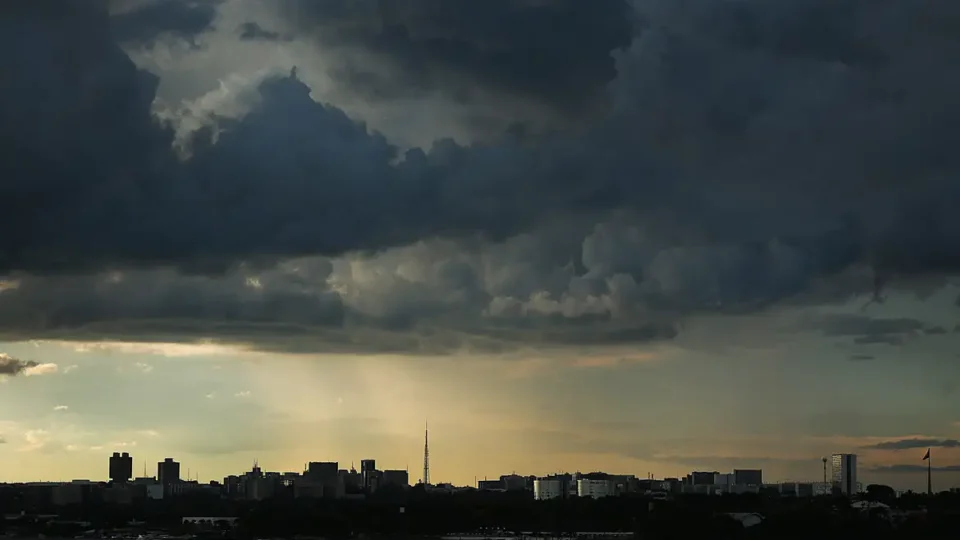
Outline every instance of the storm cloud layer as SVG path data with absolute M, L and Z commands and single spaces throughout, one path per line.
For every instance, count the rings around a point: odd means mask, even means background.
M 526 1 L 429 3 L 325 2 L 280 1 L 272 4 L 281 15 L 298 14 L 291 30 L 312 37 L 323 50 L 365 51 L 377 59 L 377 72 L 344 74 L 345 83 L 387 100 L 426 88 L 455 93 L 469 89 L 549 103 L 561 110 L 598 103 L 604 105 L 575 127 L 540 135 L 513 128 L 496 142 L 468 145 L 441 139 L 428 148 L 402 149 L 332 104 L 319 103 L 296 72 L 257 82 L 255 107 L 241 118 L 218 119 L 192 135 L 186 158 L 173 151 L 174 132 L 151 111 L 160 76 L 139 70 L 119 46 L 138 19 L 119 19 L 102 4 L 74 2 L 2 4 L 0 25 L 0 215 L 0 324 L 6 337 L 239 339 L 270 347 L 284 334 L 311 335 L 320 343 L 399 350 L 533 343 L 589 345 L 671 339 L 688 314 L 751 312 L 809 292 L 814 284 L 844 276 L 833 297 L 876 292 L 891 282 L 954 275 L 960 266 L 960 218 L 952 207 L 960 197 L 960 159 L 956 152 L 960 83 L 960 7 L 945 1 L 742 1 L 535 2 Z M 142 28 L 144 44 L 164 32 L 198 34 L 214 24 L 214 3 L 166 1 L 143 9 L 170 9 L 163 28 Z M 236 40 L 288 35 L 270 28 L 261 35 Z

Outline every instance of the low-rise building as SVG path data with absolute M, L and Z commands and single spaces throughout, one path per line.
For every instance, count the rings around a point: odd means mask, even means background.
M 734 479 L 733 484 L 748 486 L 753 485 L 758 486 L 763 485 L 762 470 L 760 469 L 734 469 L 733 473 Z
M 721 488 L 725 491 L 729 491 L 732 486 L 736 485 L 735 478 L 735 473 L 716 473 L 713 484 Z
M 409 473 L 405 470 L 383 470 L 381 477 L 381 486 L 384 487 L 391 486 L 405 489 L 409 487 Z
M 479 480 L 477 484 L 477 489 L 483 491 L 506 491 L 502 481 L 500 479 L 492 480 L 485 479 L 483 480 Z
M 508 475 L 503 475 L 500 477 L 503 487 L 506 491 L 522 491 L 532 489 L 532 482 L 533 478 L 512 474 Z

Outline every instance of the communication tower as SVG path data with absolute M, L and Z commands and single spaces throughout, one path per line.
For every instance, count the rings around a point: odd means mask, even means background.
M 426 486 L 430 485 L 429 454 L 429 435 L 428 424 L 425 423 L 425 442 L 424 446 L 423 469 L 423 474 L 422 483 Z

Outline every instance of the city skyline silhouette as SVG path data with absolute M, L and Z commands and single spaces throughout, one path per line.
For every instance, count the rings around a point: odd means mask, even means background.
M 475 477 L 584 471 L 676 478 L 691 472 L 759 468 L 770 480 L 822 480 L 824 455 L 856 453 L 860 481 L 926 492 L 928 467 L 938 490 L 960 485 L 960 212 L 960 157 L 956 127 L 960 119 L 960 20 L 952 2 L 553 0 L 348 2 L 303 0 L 36 1 L 0 2 L 0 483 L 103 476 L 105 456 L 117 451 L 157 461 L 170 456 L 211 480 L 244 470 L 255 460 L 278 471 L 296 471 L 305 462 L 375 459 L 415 477 L 469 486 Z

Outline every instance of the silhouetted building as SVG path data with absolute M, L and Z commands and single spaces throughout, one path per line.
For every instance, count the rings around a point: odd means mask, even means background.
M 715 475 L 713 484 L 724 490 L 729 490 L 732 486 L 736 484 L 736 473 L 719 473 Z
M 337 462 L 310 462 L 304 475 L 305 482 L 301 494 L 311 493 L 315 496 L 330 498 L 342 496 L 344 490 L 342 481 L 341 481 Z
M 172 485 L 178 483 L 180 480 L 180 463 L 173 460 L 173 458 L 165 458 L 164 461 L 158 463 L 158 471 L 157 478 L 159 483 L 166 486 Z
M 489 480 L 485 479 L 478 481 L 477 489 L 484 491 L 505 491 L 504 485 L 502 480 L 498 479 L 494 480 Z
M 745 486 L 749 485 L 754 486 L 759 486 L 763 484 L 762 474 L 762 470 L 758 469 L 755 470 L 751 469 L 734 469 L 733 475 L 734 479 L 733 484 L 738 485 Z
M 614 475 L 612 474 L 607 477 L 614 483 L 616 494 L 629 492 L 631 483 L 635 481 L 636 479 L 635 475 Z
M 356 494 L 362 491 L 362 481 L 360 473 L 356 469 L 351 466 L 351 470 L 342 470 L 338 471 L 338 474 L 340 481 L 344 487 L 344 492 L 347 494 Z
M 222 490 L 224 495 L 231 498 L 237 498 L 243 496 L 244 490 L 243 479 L 237 475 L 232 475 L 224 477 Z
M 500 478 L 503 488 L 507 491 L 520 491 L 532 489 L 532 483 L 534 478 L 522 476 L 514 474 L 502 475 Z
M 133 475 L 133 459 L 127 452 L 119 453 L 115 451 L 109 459 L 109 477 L 112 482 L 117 483 L 126 483 Z
M 305 476 L 310 479 L 316 481 L 334 484 L 338 474 L 338 462 L 309 462 Z
M 715 480 L 718 473 L 717 471 L 706 472 L 696 471 L 689 474 L 688 477 L 688 484 L 693 485 L 714 485 Z
M 838 489 L 842 494 L 848 496 L 856 494 L 859 490 L 857 479 L 857 456 L 854 454 L 833 454 L 832 459 L 832 471 L 834 487 Z
M 376 470 L 365 472 L 365 479 L 364 490 L 369 493 L 373 493 L 379 489 L 383 483 L 382 478 L 382 471 Z
M 638 479 L 634 477 L 627 482 L 626 488 L 626 492 L 637 493 L 664 492 L 670 491 L 670 487 L 666 481 L 653 479 L 649 478 L 645 479 Z
M 252 474 L 252 470 L 246 478 L 244 489 L 244 495 L 247 500 L 262 500 L 274 497 L 283 486 L 282 481 L 282 475 L 275 472 L 268 472 L 264 474 Z M 259 473 L 259 467 L 257 469 Z
M 283 487 L 294 487 L 295 483 L 302 480 L 302 475 L 298 473 L 294 472 L 285 472 L 281 474 L 281 483 Z
M 408 471 L 404 470 L 384 470 L 382 473 L 380 482 L 381 486 L 391 486 L 403 488 L 409 487 L 409 478 Z
M 88 480 L 74 480 L 68 483 L 62 483 L 55 485 L 51 493 L 51 501 L 53 505 L 60 506 L 77 505 L 89 500 L 95 485 Z
M 161 484 L 154 484 L 150 485 L 146 485 L 146 495 L 148 499 L 155 500 L 160 500 L 164 498 L 165 494 L 165 486 Z
M 128 505 L 132 503 L 136 493 L 134 490 L 139 487 L 141 496 L 145 496 L 146 492 L 142 487 L 129 484 L 122 482 L 116 482 L 112 485 L 104 488 L 102 493 L 103 501 L 107 503 L 121 505 Z

